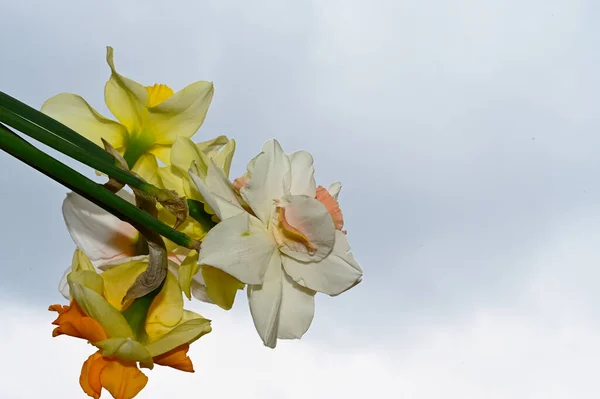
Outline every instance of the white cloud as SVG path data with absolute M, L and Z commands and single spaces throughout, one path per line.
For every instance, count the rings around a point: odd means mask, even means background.
M 583 210 L 565 216 L 556 229 L 551 229 L 544 240 L 521 263 L 533 267 L 534 272 L 522 281 L 521 290 L 512 298 L 499 305 L 476 305 L 471 313 L 442 321 L 412 322 L 399 327 L 392 313 L 389 328 L 395 335 L 357 333 L 350 325 L 332 328 L 340 340 L 316 340 L 310 333 L 305 341 L 285 341 L 274 351 L 263 348 L 244 309 L 243 298 L 239 298 L 238 309 L 227 313 L 194 302 L 193 306 L 213 319 L 214 331 L 192 346 L 191 354 L 197 370 L 195 376 L 160 367 L 147 373 L 151 380 L 139 399 L 188 396 L 303 399 L 307 397 L 319 398 L 504 399 L 537 399 L 592 398 L 600 394 L 596 381 L 596 364 L 600 354 L 600 324 L 593 319 L 596 306 L 588 301 L 594 293 L 595 267 L 600 258 L 595 246 L 600 230 L 591 213 Z M 14 299 L 4 298 L 0 314 L 5 326 L 0 331 L 0 342 L 4 343 L 0 373 L 6 377 L 0 387 L 0 397 L 14 399 L 44 397 L 80 397 L 78 378 L 80 365 L 94 349 L 80 341 L 66 337 L 50 338 L 52 314 L 16 303 Z M 369 315 L 360 313 L 355 319 L 360 324 L 369 323 Z
M 419 336 L 409 342 L 397 343 L 381 343 L 377 349 L 361 349 L 363 338 L 356 337 L 355 346 L 341 353 L 301 342 L 291 342 L 272 352 L 261 346 L 249 326 L 229 320 L 221 325 L 222 329 L 196 343 L 191 353 L 197 370 L 194 375 L 182 373 L 161 367 L 146 372 L 151 381 L 138 398 L 181 397 L 188 395 L 225 398 L 242 396 L 249 399 L 268 398 L 381 398 L 408 397 L 416 399 L 433 399 L 528 398 L 587 398 L 599 393 L 595 380 L 595 362 L 600 354 L 599 331 L 586 325 L 576 325 L 551 328 L 525 315 L 515 315 L 514 309 L 506 310 L 481 310 L 470 320 L 453 325 L 437 326 L 419 332 Z M 81 397 L 78 379 L 81 364 L 94 349 L 70 337 L 50 339 L 51 315 L 36 310 L 14 307 L 9 312 L 5 308 L 0 311 L 1 318 L 11 323 L 0 332 L 0 338 L 5 344 L 0 372 L 6 377 L 0 387 L 0 397 L 13 399 L 45 397 Z

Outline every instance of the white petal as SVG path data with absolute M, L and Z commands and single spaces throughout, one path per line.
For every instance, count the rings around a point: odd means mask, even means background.
M 248 173 L 248 179 L 245 186 L 241 190 L 241 194 L 243 198 L 248 204 L 260 220 L 267 224 L 271 217 L 274 206 L 274 199 L 279 199 L 289 192 L 290 182 L 290 162 L 288 156 L 284 153 L 279 144 L 276 140 L 269 140 L 263 146 L 262 152 L 249 163 L 247 167 Z
M 263 341 L 264 345 L 274 349 L 277 342 L 279 319 L 279 312 L 282 300 L 282 284 L 283 272 L 281 266 L 281 258 L 278 253 L 274 253 L 270 260 L 269 265 L 266 271 L 262 285 L 248 285 L 247 292 L 250 309 L 256 329 Z
M 360 282 L 362 278 L 362 270 L 354 258 L 352 254 L 348 252 L 350 248 L 344 232 L 336 231 L 336 242 L 332 253 L 326 258 L 318 262 L 300 262 L 295 259 L 289 257 L 283 256 L 283 265 L 286 272 L 295 281 L 301 285 L 316 291 L 324 293 L 332 296 L 337 295 L 351 288 Z
M 226 178 L 223 171 L 211 161 L 208 167 L 206 181 L 204 181 L 190 170 L 189 174 L 194 184 L 208 205 L 212 208 L 219 219 L 224 220 L 239 214 L 246 212 L 239 203 L 236 197 L 230 182 Z
M 296 283 L 285 273 L 283 273 L 282 286 L 282 298 L 280 310 L 278 334 L 277 338 L 284 339 L 299 339 L 304 335 L 311 325 L 314 316 L 315 306 L 315 298 L 314 300 L 315 291 L 308 289 Z
M 289 155 L 291 171 L 291 181 L 290 192 L 294 195 L 306 195 L 314 198 L 316 195 L 316 185 L 314 177 L 313 157 L 307 151 L 298 151 Z
M 118 256 L 128 256 L 133 254 L 138 235 L 137 230 L 130 225 L 79 195 L 74 193 L 69 193 L 64 201 L 62 206 L 63 216 L 69 232 L 74 242 L 90 259 L 94 265 L 113 259 Z M 118 195 L 133 203 L 133 196 L 122 189 Z
M 333 182 L 328 189 L 329 194 L 337 200 L 342 186 L 340 182 Z
M 303 234 L 312 248 L 307 247 L 306 242 L 302 242 L 291 238 L 288 234 L 283 233 L 284 229 L 280 223 L 280 228 L 275 229 L 274 233 L 280 246 L 281 252 L 298 260 L 303 262 L 318 261 L 326 257 L 331 252 L 335 242 L 335 226 L 332 218 L 323 204 L 314 198 L 302 195 L 294 195 L 288 197 L 280 204 L 284 209 L 285 220 L 294 228 Z M 275 215 L 273 219 L 277 218 L 281 219 L 279 215 Z
M 203 240 L 199 254 L 198 264 L 207 265 L 220 269 L 241 281 L 247 284 L 262 284 L 263 276 L 271 258 L 276 249 L 276 245 L 266 228 L 258 219 L 246 213 L 242 213 L 233 217 L 223 220 L 210 230 Z
M 67 279 L 68 274 L 72 272 L 72 266 L 69 266 L 65 271 L 62 276 L 60 281 L 59 284 L 58 288 L 60 292 L 65 299 L 69 300 L 71 299 L 70 294 L 70 290 Z
M 234 191 L 232 183 L 228 179 L 223 170 L 211 159 L 207 170 L 207 174 L 205 182 L 212 192 L 228 201 L 229 202 L 241 208 Z

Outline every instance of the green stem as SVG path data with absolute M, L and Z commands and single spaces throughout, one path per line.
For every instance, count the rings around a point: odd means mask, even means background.
M 0 121 L 18 130 L 60 152 L 84 164 L 102 172 L 119 181 L 150 195 L 156 196 L 161 190 L 129 173 L 116 166 L 114 157 L 102 150 L 94 144 L 94 146 L 110 157 L 110 161 L 96 157 L 91 154 L 87 151 L 66 140 L 44 128 L 0 105 Z
M 144 154 L 151 144 L 146 145 L 145 143 L 140 143 L 135 141 L 130 141 L 126 147 L 123 157 L 127 163 L 128 167 L 132 169 L 141 156 Z
M 162 190 L 122 170 L 116 166 L 116 161 L 113 156 L 85 137 L 59 122 L 37 110 L 0 91 L 0 108 L 4 107 L 3 114 L 13 122 L 4 121 L 10 125 L 16 124 L 15 128 L 27 134 L 31 137 L 48 145 L 54 149 L 102 172 L 149 195 L 159 196 Z M 202 224 L 207 230 L 214 226 L 211 216 L 204 211 L 203 205 L 193 200 L 188 200 L 188 205 L 190 212 L 190 216 Z M 135 146 L 136 148 L 125 153 L 125 158 L 131 169 L 139 157 L 139 146 Z
M 88 152 L 88 153 L 109 163 L 115 162 L 113 157 L 96 144 L 86 138 L 63 124 L 22 102 L 0 91 L 0 105 L 6 108 L 12 112 L 46 129 L 48 133 L 58 136 Z
M 142 297 L 134 299 L 130 306 L 127 307 L 122 313 L 135 335 L 136 341 L 143 343 L 147 342 L 148 336 L 145 327 L 148 311 L 154 299 L 161 291 L 164 285 L 164 280 L 157 289 Z
M 204 210 L 204 204 L 196 200 L 188 199 L 187 202 L 188 204 L 189 216 L 199 222 L 203 229 L 203 231 L 208 231 L 217 224 L 212 220 L 212 216 Z
M 0 148 L 25 163 L 111 213 L 120 219 L 132 224 L 144 226 L 154 231 L 179 245 L 193 249 L 198 249 L 198 242 L 142 211 L 132 204 L 116 195 L 105 188 L 60 162 L 41 151 L 17 135 L 0 123 Z

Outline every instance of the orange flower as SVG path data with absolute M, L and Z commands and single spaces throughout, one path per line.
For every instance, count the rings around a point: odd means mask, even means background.
M 193 365 L 190 358 L 186 355 L 189 349 L 189 344 L 183 345 L 168 352 L 153 358 L 154 362 L 159 365 L 168 366 L 182 371 L 189 372 L 194 372 Z
M 115 399 L 129 399 L 133 398 L 144 388 L 147 383 L 148 379 L 138 368 L 135 362 L 126 362 L 116 359 L 108 359 L 103 357 L 99 351 L 89 357 L 83 365 L 80 377 L 80 384 L 82 388 L 87 395 L 96 399 L 100 398 L 102 388 L 108 390 Z
M 56 304 L 49 307 L 49 311 L 55 311 L 59 313 L 58 317 L 52 324 L 57 325 L 52 334 L 54 338 L 64 334 L 79 338 L 85 339 L 91 342 L 98 342 L 107 339 L 106 333 L 100 324 L 91 317 L 87 317 L 76 302 L 72 300 L 70 306 L 64 306 Z
M 100 398 L 102 388 L 108 390 L 115 399 L 130 399 L 135 397 L 145 386 L 148 380 L 147 376 L 142 373 L 135 362 L 127 362 L 114 357 L 103 357 L 99 350 L 87 359 L 82 368 L 80 378 L 80 384 L 84 392 L 95 399 Z M 73 299 L 68 307 L 56 304 L 49 307 L 49 311 L 55 311 L 60 314 L 53 324 L 58 326 L 53 330 L 53 337 L 61 335 L 67 335 L 88 340 L 93 343 L 107 339 L 105 331 L 97 321 L 85 314 Z M 194 372 L 192 361 L 187 355 L 190 344 L 186 344 L 153 358 L 154 363 L 187 372 Z
M 69 306 L 51 305 L 48 310 L 58 312 L 58 318 L 52 323 L 56 326 L 52 336 L 67 335 L 86 340 L 99 349 L 85 361 L 81 370 L 80 385 L 86 394 L 95 399 L 99 399 L 103 387 L 116 399 L 132 399 L 144 388 L 148 380 L 139 367 L 153 368 L 154 363 L 187 372 L 194 372 L 192 361 L 187 355 L 189 344 L 210 331 L 210 322 L 195 313 L 183 310 L 183 302 L 180 288 L 175 277 L 169 274 L 161 292 L 145 307 L 137 307 L 131 311 L 120 305 L 128 285 L 147 267 L 136 259 L 119 265 L 99 276 L 95 271 L 80 271 L 69 273 L 68 280 L 73 298 Z M 142 320 L 141 324 L 134 322 L 130 325 L 123 311 L 135 320 Z
M 80 384 L 84 392 L 95 399 L 100 398 L 102 387 L 108 390 L 115 399 L 132 399 L 144 388 L 148 379 L 138 368 L 136 362 L 124 362 L 114 357 L 104 358 L 98 350 L 84 362 L 80 377 Z M 107 339 L 106 333 L 100 324 L 92 318 L 87 316 L 73 299 L 68 307 L 56 304 L 50 306 L 48 310 L 58 312 L 59 316 L 52 324 L 57 325 L 53 332 L 53 337 L 61 335 L 67 335 L 88 340 L 93 343 Z

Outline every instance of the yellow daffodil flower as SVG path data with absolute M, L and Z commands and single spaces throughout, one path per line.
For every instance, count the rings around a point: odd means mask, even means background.
M 101 275 L 92 270 L 80 270 L 69 273 L 68 278 L 72 299 L 69 306 L 53 305 L 48 308 L 60 314 L 53 324 L 57 326 L 53 332 L 53 336 L 68 335 L 86 340 L 98 349 L 83 365 L 79 383 L 87 395 L 96 399 L 100 398 L 102 389 L 106 389 L 115 399 L 132 399 L 146 386 L 147 378 L 137 366 L 151 369 L 157 364 L 188 372 L 194 372 L 192 363 L 187 354 L 191 343 L 211 331 L 210 321 L 193 312 L 184 310 L 181 290 L 174 275 L 169 273 L 161 290 L 150 303 L 128 301 L 122 305 L 122 298 L 135 280 L 147 267 L 147 257 L 142 256 L 129 259 L 113 264 Z
M 214 214 L 202 196 L 193 183 L 188 172 L 191 168 L 199 178 L 206 179 L 209 164 L 214 163 L 228 176 L 236 145 L 235 141 L 224 136 L 220 136 L 214 139 L 194 144 L 190 139 L 179 137 L 171 149 L 171 165 L 159 168 L 158 173 L 164 188 L 174 190 L 190 199 L 202 202 L 206 211 L 210 214 Z M 181 285 L 187 297 L 191 298 L 190 292 L 197 299 L 213 303 L 228 311 L 233 305 L 237 291 L 244 288 L 243 283 L 221 270 L 209 266 L 197 267 L 198 254 L 194 252 L 189 255 L 189 259 L 183 263 L 178 271 Z M 198 223 L 193 222 L 191 226 L 198 227 Z M 204 231 L 200 240 L 206 235 L 207 231 Z
M 63 203 L 63 216 L 70 235 L 77 246 L 72 265 L 66 270 L 59 284 L 59 290 L 65 298 L 70 299 L 67 275 L 73 271 L 84 270 L 96 270 L 93 268 L 112 262 L 118 262 L 139 254 L 139 233 L 134 227 L 75 193 L 69 193 Z M 222 271 L 209 267 L 195 268 L 198 253 L 176 245 L 169 240 L 165 240 L 172 272 L 178 277 L 182 288 L 188 298 L 192 296 L 201 301 L 215 304 L 228 311 L 232 307 L 237 291 L 244 288 L 244 284 Z M 188 218 L 178 229 L 191 237 L 202 240 L 208 231 L 192 218 Z M 176 216 L 159 206 L 159 219 L 173 226 Z M 122 190 L 117 195 L 133 203 L 134 199 L 132 193 Z
M 163 184 L 163 188 L 174 190 L 190 199 L 198 200 L 204 202 L 201 195 L 193 184 L 188 172 L 191 168 L 198 177 L 206 178 L 209 163 L 215 162 L 225 173 L 228 176 L 236 146 L 236 143 L 233 139 L 229 139 L 225 136 L 220 136 L 214 139 L 198 143 L 194 143 L 189 139 L 182 137 L 178 138 L 172 147 L 170 157 L 171 165 L 159 168 L 157 172 L 161 179 Z
M 47 100 L 42 107 L 42 112 L 59 121 L 102 147 L 102 138 L 123 154 L 131 169 L 152 183 L 155 177 L 146 170 L 153 169 L 157 157 L 166 164 L 170 164 L 169 159 L 171 147 L 179 137 L 189 138 L 193 136 L 203 123 L 214 93 L 213 83 L 205 81 L 198 81 L 175 93 L 170 87 L 160 84 L 145 86 L 117 73 L 113 60 L 113 49 L 108 46 L 106 59 L 112 73 L 104 89 L 106 105 L 118 121 L 106 118 L 101 115 L 80 96 L 68 93 L 59 94 Z

